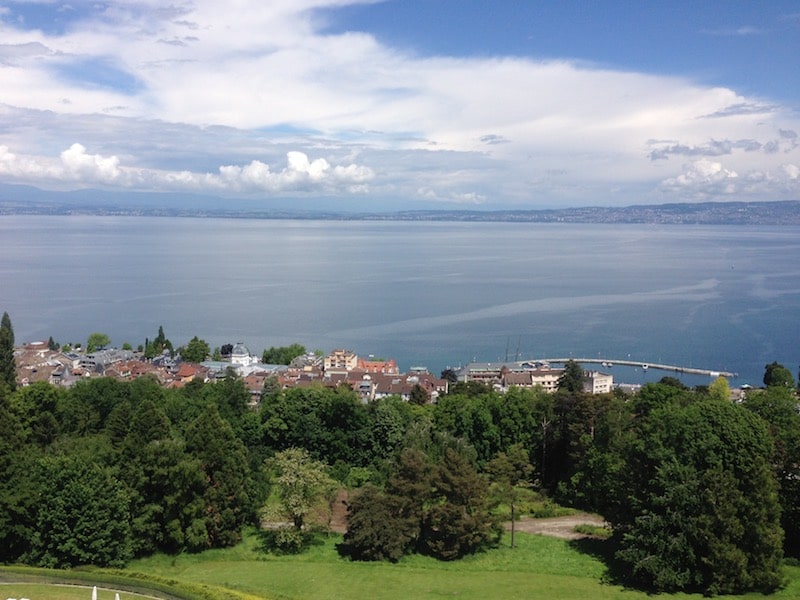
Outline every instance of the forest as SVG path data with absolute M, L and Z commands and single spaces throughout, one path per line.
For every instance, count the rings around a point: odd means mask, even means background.
M 587 395 L 567 377 L 556 394 L 514 387 L 504 395 L 482 385 L 457 383 L 436 404 L 416 405 L 391 397 L 364 405 L 348 386 L 281 389 L 266 384 L 258 408 L 247 407 L 251 394 L 234 374 L 218 383 L 193 382 L 180 389 L 165 389 L 148 377 L 127 382 L 91 377 L 67 390 L 42 383 L 17 388 L 7 378 L 0 382 L 0 561 L 58 568 L 89 564 L 122 567 L 132 558 L 157 553 L 193 552 L 238 544 L 245 526 L 259 526 L 268 497 L 279 497 L 289 524 L 277 539 L 278 546 L 303 548 L 304 518 L 314 497 L 340 487 L 352 490 L 348 529 L 339 547 L 343 560 L 396 560 L 415 551 L 449 561 L 493 547 L 501 531 L 491 498 L 500 497 L 513 508 L 517 489 L 536 489 L 561 504 L 601 514 L 612 525 L 615 571 L 624 584 L 655 591 L 695 591 L 712 594 L 775 590 L 783 585 L 783 560 L 800 558 L 800 415 L 794 380 L 786 369 L 774 363 L 765 369 L 765 388 L 750 391 L 741 403 L 731 403 L 726 382 L 690 390 L 673 377 L 645 386 L 636 394 Z

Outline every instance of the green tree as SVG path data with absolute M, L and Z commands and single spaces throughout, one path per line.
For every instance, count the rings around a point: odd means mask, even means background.
M 372 457 L 368 453 L 370 438 L 366 407 L 349 387 L 343 385 L 334 390 L 319 385 L 303 388 L 291 388 L 262 400 L 261 416 L 264 427 L 265 444 L 277 450 L 300 448 L 307 449 L 312 458 L 331 464 L 341 462 L 356 466 L 366 466 Z
M 343 555 L 355 560 L 384 560 L 397 561 L 404 555 L 417 549 L 425 516 L 425 509 L 432 497 L 432 475 L 433 467 L 425 455 L 418 449 L 406 448 L 397 456 L 385 490 L 367 486 L 360 495 L 354 497 L 348 508 L 348 529 L 338 550 Z
M 434 468 L 432 477 L 433 497 L 424 514 L 420 545 L 422 552 L 443 560 L 453 560 L 497 544 L 502 531 L 496 518 L 490 514 L 487 501 L 488 484 L 463 455 L 454 449 L 447 448 L 441 462 Z
M 34 564 L 51 568 L 66 568 L 83 565 L 122 567 L 132 557 L 128 500 L 122 484 L 113 478 L 108 470 L 76 458 L 42 458 L 38 474 L 41 488 L 37 508 L 36 529 L 31 552 Z
M 769 592 L 781 585 L 782 535 L 776 483 L 770 467 L 771 443 L 763 422 L 740 406 L 712 399 L 698 399 L 688 406 L 666 405 L 632 421 L 638 433 L 624 445 L 622 463 L 616 467 L 621 483 L 613 492 L 616 504 L 607 513 L 620 544 L 617 556 L 634 584 L 661 591 L 695 591 L 707 594 L 738 593 L 749 591 Z
M 145 358 L 151 359 L 161 355 L 164 351 L 168 351 L 171 355 L 173 352 L 173 346 L 170 340 L 166 338 L 163 330 L 163 326 L 159 326 L 158 334 L 153 341 L 145 340 L 144 351 Z
M 290 364 L 293 359 L 306 353 L 306 349 L 302 344 L 294 343 L 288 346 L 276 347 L 270 347 L 268 350 L 264 350 L 262 354 L 262 362 L 266 364 L 286 365 Z
M 104 428 L 106 420 L 116 405 L 130 399 L 131 384 L 107 377 L 83 379 L 77 382 L 67 393 L 63 401 L 59 403 L 58 414 L 64 432 L 80 434 L 96 433 Z
M 25 443 L 25 435 L 24 428 L 10 401 L 11 393 L 4 382 L 0 380 L 0 562 L 15 562 L 30 548 L 30 541 L 35 530 L 35 523 L 32 519 L 37 491 L 31 475 L 38 453 Z
M 291 519 L 296 530 L 302 530 L 306 517 L 315 506 L 322 501 L 329 503 L 336 489 L 336 483 L 328 474 L 324 464 L 311 458 L 306 450 L 299 448 L 291 448 L 277 453 L 272 461 L 272 468 L 277 472 L 273 483 L 281 502 L 283 510 L 287 516 Z
M 151 554 L 156 551 L 178 552 L 182 550 L 197 551 L 210 546 L 205 520 L 204 509 L 205 476 L 200 462 L 186 453 L 183 443 L 172 436 L 169 422 L 164 412 L 149 400 L 144 400 L 137 407 L 131 418 L 131 425 L 124 441 L 121 465 L 121 476 L 129 486 L 131 503 L 133 548 L 135 555 Z
M 424 388 L 417 382 L 412 388 L 410 393 L 409 402 L 414 405 L 418 405 L 419 406 L 427 404 L 429 402 L 429 398 L 428 394 Z
M 486 469 L 498 491 L 501 500 L 508 503 L 511 511 L 511 548 L 515 548 L 515 533 L 516 507 L 519 497 L 519 488 L 529 486 L 533 468 L 530 462 L 528 454 L 521 444 L 514 444 L 507 452 L 500 452 L 487 465 Z
M 795 387 L 794 379 L 791 372 L 786 367 L 776 362 L 765 365 L 765 372 L 763 380 L 764 384 L 768 387 L 783 387 L 791 389 Z
M 15 336 L 10 318 L 7 312 L 4 312 L 0 321 L 0 381 L 6 385 L 12 392 L 16 387 L 16 365 L 14 355 Z
M 194 336 L 188 343 L 186 347 L 181 350 L 181 357 L 188 362 L 199 363 L 204 361 L 210 353 L 210 347 L 206 341 Z
M 774 450 L 772 464 L 778 480 L 781 509 L 781 523 L 785 533 L 784 546 L 785 552 L 794 557 L 800 557 L 800 460 L 800 404 L 792 391 L 784 387 L 772 386 L 764 390 L 753 390 L 748 393 L 743 406 L 758 415 L 768 423 L 769 431 L 773 441 Z
M 726 378 L 720 376 L 711 383 L 708 388 L 709 395 L 713 398 L 723 401 L 730 401 L 730 387 Z
M 96 332 L 90 334 L 87 341 L 86 350 L 87 353 L 92 353 L 98 350 L 109 346 L 111 342 L 109 336 L 103 333 Z
M 413 543 L 418 532 L 418 525 L 402 516 L 403 499 L 398 496 L 390 495 L 372 484 L 367 484 L 348 503 L 348 527 L 341 544 L 337 548 L 340 554 L 353 560 L 370 561 L 387 561 L 396 562 L 406 554 Z
M 257 499 L 252 496 L 253 487 L 246 449 L 234 432 L 230 424 L 222 418 L 216 406 L 209 403 L 186 430 L 185 435 L 187 453 L 198 460 L 206 483 L 203 495 L 205 522 L 209 547 L 228 547 L 241 541 L 241 528 L 255 519 L 255 503 Z
M 574 393 L 582 393 L 585 379 L 585 375 L 581 365 L 574 360 L 570 359 L 565 365 L 564 371 L 557 382 L 558 389 Z

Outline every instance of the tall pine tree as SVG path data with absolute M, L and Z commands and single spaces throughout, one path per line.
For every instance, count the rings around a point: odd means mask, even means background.
M 14 333 L 10 318 L 7 312 L 4 312 L 0 324 L 0 381 L 4 382 L 12 391 L 16 388 L 16 369 L 14 355 Z

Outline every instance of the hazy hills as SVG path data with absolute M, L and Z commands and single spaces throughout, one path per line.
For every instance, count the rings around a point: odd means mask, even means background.
M 531 210 L 509 209 L 501 210 L 420 209 L 366 212 L 337 202 L 337 210 L 332 210 L 315 201 L 304 201 L 300 209 L 296 200 L 286 199 L 270 200 L 269 205 L 258 201 L 242 199 L 226 199 L 201 195 L 166 193 L 123 193 L 98 190 L 85 190 L 66 192 L 52 192 L 28 186 L 0 184 L 0 215 L 20 214 L 39 215 L 75 215 L 165 216 L 288 219 L 463 221 L 524 222 L 541 223 L 639 223 L 664 224 L 800 225 L 800 200 L 760 202 L 714 202 L 608 207 L 591 206 L 576 208 Z

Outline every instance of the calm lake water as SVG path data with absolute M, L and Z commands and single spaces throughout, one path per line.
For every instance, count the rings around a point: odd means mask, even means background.
M 639 360 L 738 372 L 735 384 L 760 384 L 765 364 L 777 359 L 796 375 L 800 358 L 800 229 L 792 227 L 665 226 L 481 223 L 290 221 L 173 218 L 0 216 L 0 309 L 10 313 L 18 342 L 52 338 L 61 343 L 85 341 L 90 332 L 107 332 L 115 345 L 138 345 L 157 334 L 159 324 L 176 346 L 198 335 L 213 347 L 242 340 L 258 356 L 264 348 L 296 342 L 327 352 L 337 347 L 397 360 L 402 370 L 422 364 L 434 371 L 468 362 L 565 356 Z M 618 380 L 655 380 L 668 373 L 614 370 Z M 708 383 L 708 378 L 686 378 L 687 384 Z

